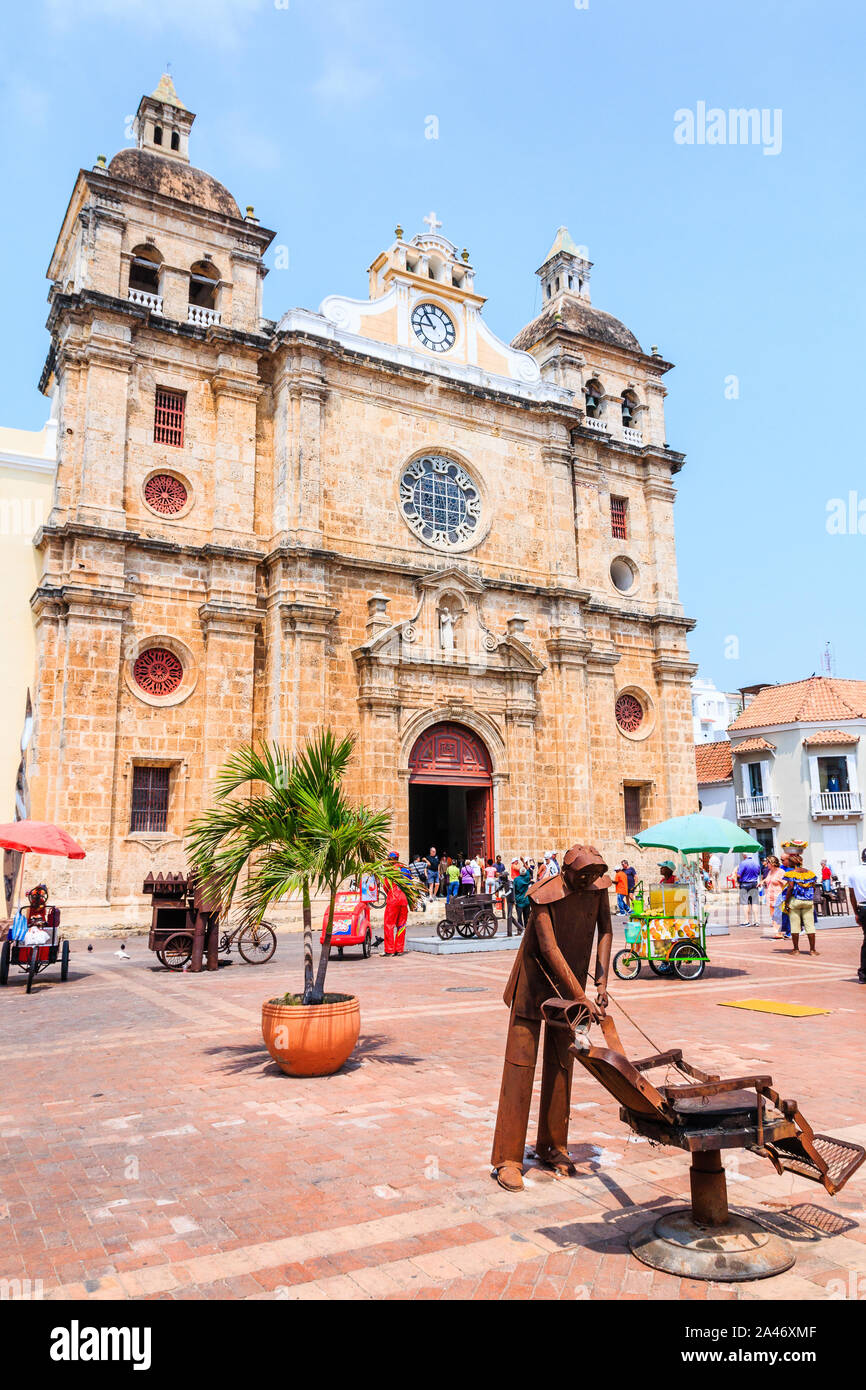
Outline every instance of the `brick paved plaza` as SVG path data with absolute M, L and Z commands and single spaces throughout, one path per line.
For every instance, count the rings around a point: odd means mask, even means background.
M 57 970 L 42 974 L 29 998 L 18 974 L 0 994 L 0 1028 L 6 1076 L 1 1116 L 0 1276 L 41 1282 L 45 1299 L 648 1298 L 813 1300 L 866 1294 L 866 1167 L 837 1199 L 741 1150 L 728 1156 L 730 1202 L 772 1224 L 796 1246 L 793 1270 L 769 1280 L 732 1286 L 683 1281 L 648 1270 L 628 1254 L 626 1237 L 649 1209 L 682 1203 L 688 1191 L 687 1155 L 630 1138 L 607 1094 L 577 1068 L 571 1136 L 579 1177 L 568 1180 L 530 1172 L 524 1194 L 508 1195 L 492 1181 L 488 1163 L 507 1014 L 500 998 L 511 954 L 333 961 L 328 986 L 360 994 L 362 1037 L 351 1062 L 333 1078 L 301 1081 L 281 1075 L 262 1048 L 260 1002 L 299 982 L 300 939 L 282 937 L 274 961 L 262 968 L 225 964 L 217 974 L 171 975 L 157 966 L 142 937 L 128 941 L 131 963 L 116 958 L 117 942 L 75 943 L 70 980 L 61 986 Z M 821 931 L 819 959 L 791 959 L 781 944 L 743 929 L 710 941 L 712 965 L 700 983 L 671 983 L 651 976 L 613 988 L 654 1041 L 724 1071 L 769 1070 L 783 1095 L 797 1097 L 815 1128 L 864 1142 L 864 990 L 856 981 L 859 929 Z M 794 1019 L 719 1007 L 719 1002 L 753 996 L 827 1007 L 825 1015 Z M 648 1046 L 619 1014 L 623 1042 L 633 1055 L 646 1055 Z

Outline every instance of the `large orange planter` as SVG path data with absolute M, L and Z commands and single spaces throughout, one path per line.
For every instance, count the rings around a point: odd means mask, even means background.
M 269 1054 L 286 1074 L 294 1076 L 320 1076 L 335 1073 L 350 1056 L 358 1039 L 360 1027 L 360 1011 L 357 996 L 339 995 L 335 1002 L 318 1005 L 286 1005 L 275 1000 L 264 1001 L 262 1008 L 262 1032 Z

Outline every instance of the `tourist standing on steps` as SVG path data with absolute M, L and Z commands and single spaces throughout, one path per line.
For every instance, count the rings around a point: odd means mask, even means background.
M 443 854 L 439 858 L 438 879 L 438 896 L 444 899 L 447 895 L 449 880 L 449 866 L 453 863 L 450 857 Z
M 446 860 L 447 896 L 449 900 L 458 895 L 460 887 L 460 871 L 456 863 L 450 857 Z
M 439 888 L 439 856 L 436 852 L 436 845 L 431 845 L 430 852 L 427 856 L 427 894 L 428 898 L 435 898 Z
M 474 885 L 475 881 L 472 861 L 466 859 L 463 863 L 460 870 L 460 891 L 461 895 L 466 895 L 474 893 L 475 889 Z

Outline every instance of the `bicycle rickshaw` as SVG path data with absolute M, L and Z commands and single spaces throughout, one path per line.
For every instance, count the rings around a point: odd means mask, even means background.
M 471 938 L 492 939 L 497 933 L 498 921 L 494 908 L 494 896 L 488 893 L 459 895 L 446 900 L 445 915 L 437 924 L 437 933 L 441 940 L 451 940 L 456 934 L 465 939 Z
M 22 921 L 18 913 L 9 925 L 0 949 L 0 985 L 7 985 L 10 966 L 14 965 L 27 974 L 26 993 L 30 993 L 37 974 L 60 961 L 60 976 L 62 983 L 68 979 L 70 948 L 69 941 L 59 934 L 60 909 L 47 903 L 47 888 L 40 884 L 41 896 L 35 909 L 33 893 L 28 894 L 31 906 L 27 915 L 27 926 L 38 926 L 48 938 L 46 942 L 28 943 L 14 935 L 17 923 Z M 75 860 L 85 859 L 85 849 L 64 830 L 50 823 L 24 819 L 0 825 L 0 848 L 21 855 L 17 878 L 11 900 L 13 904 L 21 898 L 26 853 L 50 855 Z
M 60 909 L 53 906 L 48 908 L 45 921 L 39 924 L 51 939 L 46 943 L 27 945 L 22 941 L 14 941 L 7 937 L 0 948 L 0 986 L 7 986 L 10 966 L 16 966 L 27 975 L 26 993 L 30 993 L 37 974 L 60 961 L 60 978 L 63 983 L 68 979 L 70 951 L 69 941 L 59 935 Z

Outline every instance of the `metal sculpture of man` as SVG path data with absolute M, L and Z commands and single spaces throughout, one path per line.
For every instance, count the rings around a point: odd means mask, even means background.
M 541 1004 L 553 996 L 585 1005 L 592 1019 L 599 1021 L 606 1007 L 612 933 L 606 865 L 595 847 L 576 845 L 563 857 L 561 873 L 530 889 L 531 912 L 503 998 L 511 1010 L 491 1163 L 501 1187 L 514 1192 L 523 1189 L 523 1160 L 542 1019 Z M 568 1154 L 568 1130 L 573 1064 L 570 1032 L 545 1025 L 541 1091 L 536 1152 L 540 1161 L 560 1175 L 574 1175 L 576 1170 Z M 596 1002 L 587 999 L 585 988 L 595 932 L 598 936 L 594 975 Z

